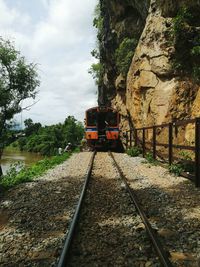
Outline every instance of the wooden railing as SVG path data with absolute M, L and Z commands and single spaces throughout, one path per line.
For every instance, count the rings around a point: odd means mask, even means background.
M 195 168 L 194 174 L 185 173 L 184 176 L 191 179 L 195 181 L 196 187 L 200 187 L 200 118 L 178 121 L 166 124 L 157 125 L 146 127 L 132 129 L 126 132 L 125 137 L 126 141 L 126 147 L 129 148 L 135 146 L 141 146 L 143 155 L 144 158 L 147 151 L 151 151 L 154 159 L 157 159 L 158 156 L 163 158 L 168 161 L 169 165 L 173 164 L 174 160 L 178 159 L 177 155 L 174 155 L 174 149 L 182 150 L 186 150 L 193 151 L 194 155 L 194 160 L 193 161 Z M 193 146 L 189 145 L 180 145 L 174 143 L 174 134 L 178 132 L 178 128 L 187 126 L 189 124 L 193 124 L 194 132 L 194 137 Z M 158 138 L 162 137 L 162 131 L 164 128 L 167 129 L 168 135 L 168 141 L 165 143 L 159 143 Z M 168 151 L 167 155 L 163 155 L 158 151 L 157 147 L 163 147 Z M 146 134 L 150 129 L 152 132 L 150 140 L 146 138 Z M 157 134 L 157 129 L 162 128 L 161 133 Z

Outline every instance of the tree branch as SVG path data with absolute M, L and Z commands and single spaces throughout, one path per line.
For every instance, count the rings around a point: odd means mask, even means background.
M 40 100 L 36 101 L 32 104 L 23 108 L 22 109 L 22 110 L 26 110 L 29 111 L 32 106 L 33 106 L 41 100 L 39 99 Z

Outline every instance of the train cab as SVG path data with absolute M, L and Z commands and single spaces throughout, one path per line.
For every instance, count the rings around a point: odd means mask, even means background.
M 85 121 L 86 125 L 85 130 L 85 136 L 89 147 L 94 148 L 110 148 L 115 147 L 117 146 L 117 142 L 119 139 L 119 113 L 113 110 L 112 108 L 108 107 L 95 107 L 87 110 L 86 113 Z

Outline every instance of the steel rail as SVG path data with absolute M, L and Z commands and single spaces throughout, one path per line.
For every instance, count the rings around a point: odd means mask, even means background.
M 83 201 L 87 187 L 91 174 L 93 166 L 94 159 L 95 157 L 96 151 L 94 151 L 90 161 L 84 184 L 82 190 L 73 218 L 69 228 L 69 231 L 66 237 L 62 252 L 58 263 L 57 267 L 63 267 L 67 266 L 67 262 L 70 248 L 72 243 L 75 231 L 75 229 L 77 225 L 80 212 Z
M 134 192 L 130 187 L 128 183 L 126 178 L 121 169 L 117 163 L 112 153 L 110 152 L 109 152 L 119 173 L 125 184 L 126 188 L 129 193 L 132 200 L 144 224 L 152 242 L 160 260 L 161 264 L 165 267 L 171 267 L 173 266 L 169 259 L 167 255 L 167 253 L 163 248 L 154 229 L 153 229 L 140 205 L 138 200 L 137 197 Z

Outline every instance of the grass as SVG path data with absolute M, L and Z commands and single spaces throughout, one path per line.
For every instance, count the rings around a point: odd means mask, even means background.
M 65 153 L 63 154 L 58 156 L 54 156 L 50 158 L 46 158 L 42 160 L 41 160 L 34 164 L 28 167 L 23 166 L 20 162 L 13 164 L 10 168 L 6 175 L 4 175 L 0 181 L 0 186 L 4 188 L 4 189 L 8 189 L 22 183 L 29 182 L 33 180 L 35 178 L 43 174 L 48 170 L 59 164 L 63 163 L 64 161 L 70 157 L 71 153 Z
M 149 153 L 146 153 L 145 158 L 146 159 L 148 163 L 155 165 L 159 164 L 158 163 L 158 161 L 153 158 L 153 154 L 151 152 L 147 152 Z
M 134 157 L 138 157 L 142 152 L 141 148 L 140 148 L 136 146 L 137 147 L 132 147 L 127 150 L 126 152 L 129 156 Z
M 184 169 L 181 164 L 180 164 L 176 163 L 178 164 L 173 164 L 169 166 L 169 172 L 172 173 L 177 176 L 180 176 L 181 174 L 184 170 Z

